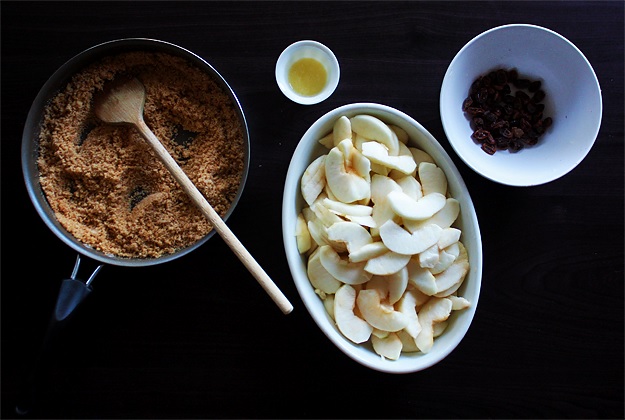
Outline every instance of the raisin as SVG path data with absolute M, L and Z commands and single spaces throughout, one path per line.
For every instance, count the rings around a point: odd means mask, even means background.
M 533 92 L 531 93 L 538 91 L 541 87 L 541 81 L 537 80 L 538 81 L 534 81 L 529 84 L 528 87 L 529 92 Z
M 462 108 L 470 119 L 473 132 L 471 136 L 482 148 L 487 154 L 493 154 L 497 150 L 508 150 L 514 153 L 526 146 L 536 145 L 538 139 L 553 122 L 550 117 L 543 119 L 544 104 L 540 103 L 545 97 L 545 93 L 541 88 L 543 83 L 539 80 L 534 81 L 520 77 L 516 69 L 503 69 L 499 68 L 484 74 L 473 81 L 469 90 L 469 96 L 463 101 Z M 513 94 L 511 85 L 516 88 Z

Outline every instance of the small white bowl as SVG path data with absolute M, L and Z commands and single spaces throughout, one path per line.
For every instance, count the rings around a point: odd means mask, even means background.
M 319 103 L 328 98 L 335 90 L 338 85 L 340 77 L 340 67 L 337 59 L 333 52 L 327 47 L 319 42 L 308 40 L 293 43 L 282 52 L 277 61 L 275 71 L 275 75 L 278 86 L 285 96 L 297 103 L 305 105 L 310 105 Z M 311 58 L 320 62 L 325 68 L 327 75 L 327 81 L 323 89 L 317 94 L 313 96 L 308 96 L 302 95 L 294 91 L 288 79 L 289 70 L 294 63 L 303 58 Z
M 437 140 L 420 124 L 405 113 L 384 105 L 369 103 L 356 103 L 339 107 L 323 115 L 306 131 L 295 150 L 288 169 L 284 191 L 282 213 L 283 239 L 288 263 L 297 289 L 308 311 L 321 330 L 338 348 L 355 361 L 374 370 L 390 373 L 407 373 L 423 370 L 441 361 L 454 350 L 468 331 L 476 310 L 481 286 L 482 266 L 482 247 L 479 226 L 474 207 L 466 186 L 453 162 Z M 334 122 L 341 116 L 351 117 L 359 114 L 368 114 L 404 129 L 410 136 L 409 146 L 420 148 L 432 156 L 438 165 L 446 173 L 450 194 L 459 201 L 461 212 L 455 224 L 462 232 L 462 240 L 469 254 L 470 270 L 458 294 L 471 301 L 471 306 L 465 310 L 453 312 L 447 328 L 443 334 L 434 340 L 433 348 L 427 353 L 404 353 L 395 361 L 383 358 L 374 352 L 369 342 L 365 344 L 355 344 L 342 335 L 324 307 L 322 301 L 315 292 L 308 278 L 305 256 L 299 255 L 295 235 L 296 218 L 306 204 L 300 192 L 300 179 L 309 164 L 319 156 L 329 151 L 317 141 L 332 131 Z
M 602 102 L 600 86 L 592 67 L 581 51 L 565 38 L 549 29 L 527 24 L 514 24 L 493 28 L 475 37 L 460 50 L 450 64 L 443 80 L 440 96 L 440 113 L 445 132 L 454 150 L 467 165 L 482 176 L 499 183 L 514 186 L 529 186 L 547 183 L 565 175 L 577 166 L 589 152 L 595 141 L 600 127 L 602 115 Z M 552 117 L 553 125 L 538 139 L 538 143 L 514 153 L 499 150 L 493 155 L 488 155 L 471 139 L 472 130 L 468 119 L 462 109 L 463 100 L 468 96 L 470 86 L 478 77 L 498 68 L 510 69 L 515 67 L 521 77 L 542 81 L 542 89 L 546 92 L 544 117 Z

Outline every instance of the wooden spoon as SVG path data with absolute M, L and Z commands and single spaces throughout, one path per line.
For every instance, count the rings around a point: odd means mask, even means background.
M 283 312 L 287 314 L 291 312 L 293 308 L 291 304 L 262 268 L 241 243 L 188 177 L 145 123 L 143 117 L 143 113 L 145 98 L 145 88 L 138 79 L 134 78 L 127 82 L 111 84 L 106 90 L 95 102 L 95 115 L 104 122 L 113 123 L 127 123 L 135 126 L 156 153 L 158 157 L 195 204 L 200 210 L 227 244 Z

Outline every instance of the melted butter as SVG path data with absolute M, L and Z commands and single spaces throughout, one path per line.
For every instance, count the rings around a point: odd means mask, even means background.
M 294 91 L 303 96 L 314 96 L 322 91 L 327 82 L 327 73 L 324 66 L 318 61 L 312 58 L 302 58 L 294 63 L 289 70 L 288 77 L 289 82 Z

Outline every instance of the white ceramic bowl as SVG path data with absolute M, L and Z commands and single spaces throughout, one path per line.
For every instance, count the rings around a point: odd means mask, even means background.
M 275 71 L 276 82 L 283 94 L 293 101 L 300 104 L 309 105 L 319 103 L 328 98 L 335 90 L 338 85 L 340 77 L 340 67 L 337 59 L 333 52 L 327 47 L 319 42 L 308 40 L 296 42 L 290 45 L 282 52 L 277 61 Z M 320 62 L 324 67 L 327 74 L 327 82 L 324 88 L 317 94 L 313 96 L 306 96 L 294 91 L 288 80 L 288 76 L 289 70 L 294 63 L 303 58 L 312 58 Z
M 514 24 L 497 27 L 480 34 L 465 45 L 452 60 L 444 77 L 440 95 L 440 111 L 443 127 L 454 150 L 467 165 L 481 175 L 498 183 L 515 186 L 529 186 L 547 183 L 567 174 L 579 164 L 591 149 L 599 130 L 602 116 L 602 102 L 600 86 L 592 67 L 581 51 L 565 38 L 549 29 L 527 24 Z M 462 109 L 463 100 L 468 97 L 470 85 L 480 76 L 498 68 L 516 68 L 520 76 L 534 80 L 542 80 L 542 88 L 546 93 L 544 116 L 552 116 L 553 124 L 539 139 L 537 144 L 514 153 L 507 151 L 498 151 L 492 156 L 487 154 L 471 139 L 472 129 Z
M 430 367 L 445 358 L 460 342 L 466 333 L 472 321 L 476 308 L 480 291 L 482 270 L 482 249 L 480 231 L 474 207 L 468 191 L 457 169 L 445 151 L 433 136 L 414 119 L 402 112 L 387 106 L 370 103 L 357 103 L 343 106 L 330 111 L 317 120 L 304 134 L 293 155 L 287 174 L 284 192 L 282 214 L 283 237 L 287 259 L 297 289 L 307 309 L 319 327 L 332 342 L 342 351 L 360 364 L 379 371 L 391 373 L 404 373 L 415 372 Z M 455 226 L 462 230 L 462 240 L 469 254 L 470 271 L 459 291 L 459 295 L 463 296 L 471 302 L 471 307 L 461 311 L 453 311 L 449 325 L 443 334 L 434 340 L 433 349 L 428 353 L 403 353 L 397 361 L 385 360 L 375 353 L 369 343 L 363 344 L 355 344 L 344 337 L 339 331 L 325 309 L 321 299 L 315 293 L 307 277 L 305 257 L 299 254 L 295 237 L 296 218 L 306 203 L 300 193 L 300 179 L 308 165 L 317 157 L 329 151 L 317 141 L 332 131 L 333 123 L 341 116 L 351 117 L 358 114 L 367 114 L 375 116 L 389 124 L 394 124 L 404 129 L 411 137 L 411 146 L 420 148 L 432 156 L 448 177 L 448 187 L 452 196 L 460 202 L 461 212 Z

